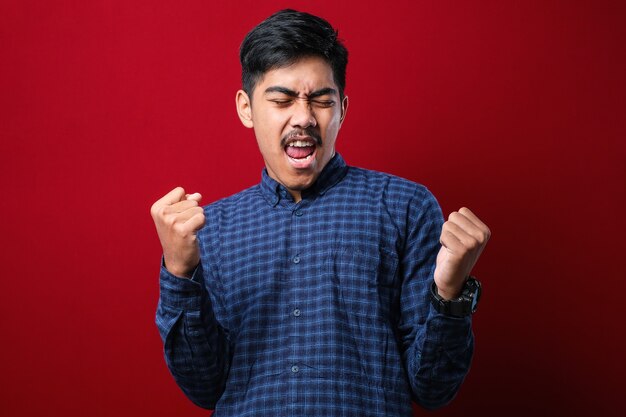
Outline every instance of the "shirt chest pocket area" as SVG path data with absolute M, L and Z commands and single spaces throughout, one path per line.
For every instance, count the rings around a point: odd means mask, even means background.
M 398 259 L 396 254 L 382 249 L 371 250 L 348 246 L 338 246 L 329 258 L 329 272 L 347 313 L 370 318 L 383 318 L 387 316 L 391 307 L 399 295 L 399 285 L 397 275 Z

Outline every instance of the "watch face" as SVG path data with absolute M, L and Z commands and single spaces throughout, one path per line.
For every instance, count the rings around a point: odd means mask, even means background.
M 466 283 L 462 294 L 456 299 L 444 301 L 441 296 L 438 295 L 435 283 L 431 283 L 431 289 L 430 293 L 431 297 L 431 302 L 437 312 L 456 317 L 463 317 L 475 312 L 481 295 L 481 286 L 479 281 L 472 277 L 470 277 Z
M 478 300 L 478 293 L 476 293 L 472 299 L 472 302 L 471 311 L 474 312 L 476 311 Z
M 481 294 L 481 285 L 479 281 L 473 278 L 472 279 L 472 286 L 474 287 L 472 291 L 473 293 L 471 309 L 472 313 L 476 312 L 478 302 L 480 298 Z

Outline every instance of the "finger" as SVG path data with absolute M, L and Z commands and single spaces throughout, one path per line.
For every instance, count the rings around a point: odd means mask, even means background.
M 202 196 L 201 194 L 196 192 L 197 193 L 190 194 L 186 194 L 186 196 L 185 196 L 187 200 L 193 200 L 199 203 L 202 198 Z
M 198 206 L 196 206 L 176 214 L 176 222 L 180 222 L 183 223 L 185 222 L 195 215 L 204 213 L 203 212 L 203 208 Z
M 202 213 L 198 213 L 193 216 L 185 222 L 185 225 L 195 232 L 196 232 L 202 228 L 205 224 L 206 220 L 203 211 Z
M 462 243 L 465 248 L 469 249 L 473 249 L 480 245 L 478 240 L 475 237 L 468 233 L 462 228 L 458 225 L 452 222 L 448 221 L 444 225 L 445 230 L 450 233 L 454 236 Z
M 458 212 L 466 217 L 480 229 L 487 235 L 487 239 L 488 239 L 491 233 L 487 225 L 478 218 L 470 209 L 466 207 L 463 207 L 458 210 Z
M 181 187 L 176 187 L 156 202 L 155 201 L 154 206 L 159 206 L 157 207 L 171 205 L 183 200 L 185 193 L 184 189 Z
M 450 251 L 454 253 L 458 253 L 466 249 L 461 241 L 452 233 L 448 229 L 444 229 L 441 234 L 440 241 L 441 245 Z
M 194 200 L 184 200 L 177 203 L 167 206 L 163 208 L 163 214 L 181 213 L 189 209 L 194 207 L 198 207 L 198 202 Z
M 457 212 L 453 212 L 448 216 L 449 222 L 453 223 L 461 228 L 465 232 L 470 235 L 480 243 L 485 242 L 487 238 L 484 231 L 467 217 L 461 213 Z
M 451 222 L 445 222 L 444 226 L 446 230 L 461 242 L 460 245 L 449 249 L 449 250 L 456 255 L 463 256 L 469 255 L 472 263 L 468 266 L 470 271 L 475 264 L 478 258 L 481 254 L 486 244 L 486 241 L 481 242 L 481 241 L 468 234 L 457 225 Z
M 467 271 L 465 272 L 469 273 L 474 266 L 482 250 L 479 246 L 479 251 L 469 258 L 465 257 L 469 254 L 468 247 L 464 243 L 460 241 L 457 235 L 448 230 L 442 232 L 441 240 L 442 244 L 454 258 L 458 262 L 462 262 L 463 258 L 470 261 L 470 263 L 466 265 Z

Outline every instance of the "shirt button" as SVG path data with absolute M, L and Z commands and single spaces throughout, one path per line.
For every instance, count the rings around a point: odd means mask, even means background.
M 299 309 L 295 309 L 293 310 L 293 314 L 295 317 L 299 317 L 301 315 L 301 311 Z
M 291 370 L 294 374 L 295 373 L 299 372 L 299 367 L 295 365 L 291 367 Z
M 295 213 L 295 215 L 299 217 L 303 215 L 303 212 L 300 210 L 296 210 Z
M 300 263 L 300 258 L 297 254 L 293 259 L 293 263 L 297 264 Z

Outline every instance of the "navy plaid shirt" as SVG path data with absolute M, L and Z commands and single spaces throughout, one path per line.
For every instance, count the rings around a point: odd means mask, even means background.
M 412 416 L 411 399 L 429 409 L 443 405 L 453 398 L 469 369 L 473 348 L 470 318 L 458 319 L 434 312 L 429 297 L 443 217 L 435 199 L 425 187 L 391 175 L 347 166 L 338 153 L 326 166 L 314 186 L 303 192 L 301 201 L 296 203 L 284 187 L 264 173 L 260 184 L 205 207 L 206 225 L 198 234 L 202 261 L 191 279 L 176 278 L 162 267 L 156 322 L 163 340 L 166 362 L 177 383 L 195 404 L 215 410 L 214 416 Z

